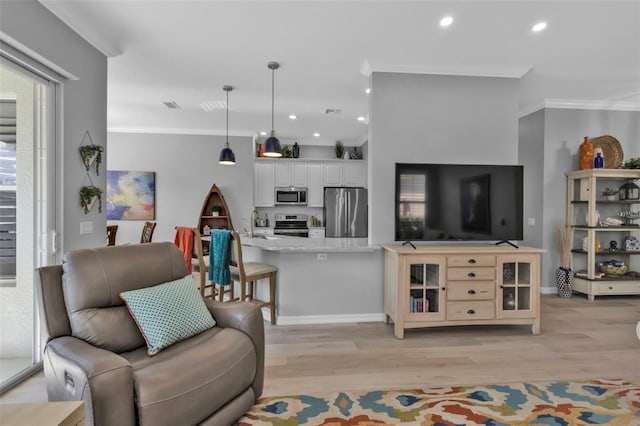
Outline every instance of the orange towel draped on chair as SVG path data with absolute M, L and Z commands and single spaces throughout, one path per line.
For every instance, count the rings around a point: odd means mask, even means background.
M 176 234 L 174 242 L 183 253 L 189 273 L 192 274 L 192 264 L 193 242 L 193 232 L 191 228 L 187 227 L 176 227 Z

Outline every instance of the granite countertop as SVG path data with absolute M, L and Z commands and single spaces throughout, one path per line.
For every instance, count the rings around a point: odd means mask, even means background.
M 243 246 L 254 247 L 269 251 L 292 252 L 374 252 L 381 248 L 377 245 L 370 245 L 367 238 L 314 238 L 294 237 L 280 236 L 261 238 L 249 238 L 242 233 L 241 240 Z

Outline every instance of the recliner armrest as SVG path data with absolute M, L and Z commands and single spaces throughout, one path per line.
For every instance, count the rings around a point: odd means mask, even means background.
M 252 385 L 256 399 L 262 395 L 264 379 L 264 353 L 265 349 L 264 326 L 264 321 L 261 308 L 257 305 L 249 302 L 223 302 L 205 299 L 205 303 L 216 321 L 217 325 L 223 328 L 233 328 L 241 331 L 248 335 L 255 347 L 257 363 L 256 370 L 256 376 Z
M 49 401 L 84 400 L 87 424 L 104 425 L 116 424 L 121 425 L 136 425 L 134 401 L 133 370 L 128 361 L 115 353 L 95 347 L 79 339 L 69 336 L 64 336 L 50 340 L 45 348 L 44 365 Z

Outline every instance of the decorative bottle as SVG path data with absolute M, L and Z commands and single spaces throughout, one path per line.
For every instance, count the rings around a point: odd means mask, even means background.
M 593 168 L 594 163 L 593 146 L 588 140 L 588 136 L 584 136 L 584 141 L 579 148 L 580 170 L 584 170 Z
M 296 141 L 293 146 L 293 158 L 299 158 L 300 149 L 298 144 Z
M 604 168 L 604 159 L 602 151 L 599 149 L 597 149 L 595 154 L 594 161 L 594 168 Z

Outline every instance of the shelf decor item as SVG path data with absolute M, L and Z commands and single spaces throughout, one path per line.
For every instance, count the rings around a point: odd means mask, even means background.
M 593 168 L 593 145 L 588 141 L 588 136 L 585 136 L 583 142 L 579 148 L 579 154 L 580 170 L 584 170 Z
M 556 284 L 559 297 L 564 298 L 570 298 L 572 294 L 574 273 L 570 267 L 571 261 L 571 256 L 570 237 L 568 229 L 562 225 L 558 225 L 557 229 L 558 245 L 560 256 L 560 266 L 556 272 Z
M 623 163 L 618 167 L 621 169 L 640 169 L 640 157 L 635 157 L 637 158 L 632 158 L 627 161 Z
M 96 167 L 96 175 L 99 175 L 99 167 L 102 161 L 102 157 L 103 147 L 98 145 L 90 144 L 92 145 L 84 145 L 79 148 L 80 153 L 83 163 L 87 172 L 91 166 L 95 161 Z
M 86 215 L 91 210 L 96 202 L 97 200 L 98 204 L 99 212 L 101 211 L 102 202 L 101 204 L 102 191 L 100 188 L 91 185 L 89 186 L 82 186 L 79 192 L 81 208 L 82 206 Z
M 339 159 L 343 158 L 344 150 L 344 146 L 342 142 L 338 140 L 335 144 L 335 152 L 336 158 L 340 158 Z
M 640 187 L 634 183 L 632 179 L 628 179 L 619 189 L 619 200 L 640 200 Z
M 610 169 L 619 167 L 623 160 L 623 150 L 619 141 L 611 135 L 603 135 L 592 139 L 590 141 L 593 146 L 594 154 L 600 149 L 602 150 L 602 155 L 604 159 L 604 163 L 603 167 Z
M 602 191 L 602 195 L 604 196 L 606 200 L 613 201 L 616 199 L 616 193 L 617 195 L 619 191 L 617 189 L 608 187 L 604 190 Z
M 214 216 L 216 217 L 220 215 L 220 210 L 221 212 L 222 208 L 220 205 L 216 205 L 212 206 L 212 216 Z

